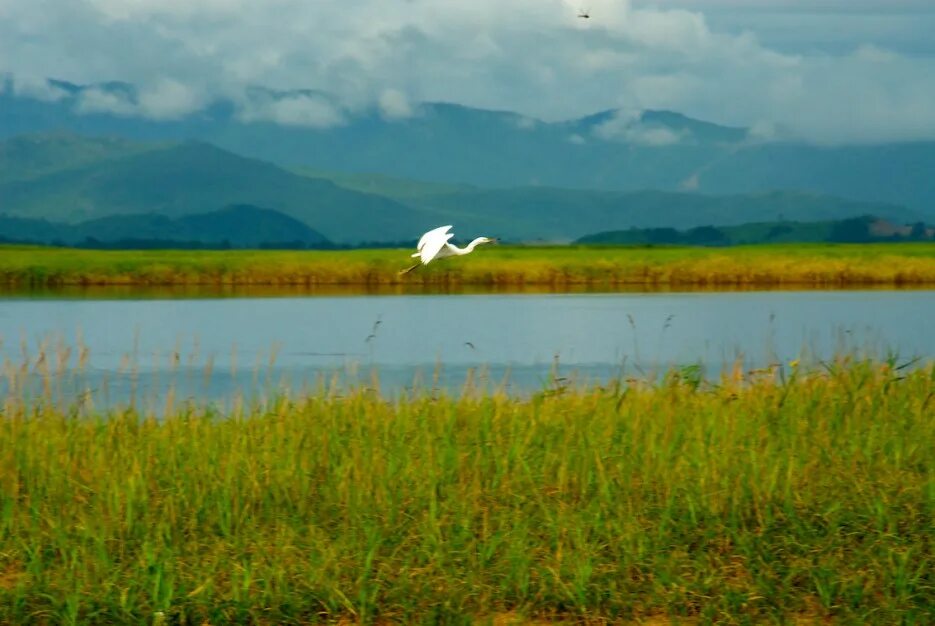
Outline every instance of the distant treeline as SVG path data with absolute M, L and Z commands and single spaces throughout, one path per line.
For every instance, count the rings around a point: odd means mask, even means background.
M 919 241 L 931 241 L 935 236 L 935 229 L 921 222 L 908 225 L 897 225 L 873 216 L 863 216 L 854 218 L 821 222 L 802 222 L 786 221 L 754 223 L 723 227 L 703 226 L 686 230 L 667 228 L 631 229 L 598 233 L 581 238 L 576 243 L 595 244 L 730 246 L 769 243 L 873 243 Z

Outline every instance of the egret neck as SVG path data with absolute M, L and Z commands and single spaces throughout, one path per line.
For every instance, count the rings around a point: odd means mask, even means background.
M 465 255 L 471 253 L 477 245 L 491 241 L 487 238 L 483 237 L 478 237 L 471 241 L 468 245 L 463 248 L 460 248 L 452 244 L 447 244 L 453 254 L 460 255 Z

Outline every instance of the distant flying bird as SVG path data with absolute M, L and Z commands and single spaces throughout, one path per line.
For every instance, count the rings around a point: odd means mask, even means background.
M 589 12 L 585 10 L 583 10 L 579 12 L 578 17 L 584 19 L 589 19 L 590 17 Z
M 428 231 L 422 236 L 417 245 L 417 252 L 413 253 L 411 257 L 420 259 L 420 262 L 399 272 L 402 275 L 410 272 L 421 265 L 426 265 L 434 260 L 454 256 L 461 256 L 472 253 L 477 245 L 497 242 L 495 238 L 477 237 L 462 249 L 448 242 L 454 235 L 448 231 L 453 227 L 448 225 Z

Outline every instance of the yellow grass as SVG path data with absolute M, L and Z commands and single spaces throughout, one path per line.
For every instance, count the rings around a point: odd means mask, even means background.
M 408 250 L 305 251 L 105 251 L 31 247 L 0 247 L 0 284 L 23 287 L 83 285 L 288 285 L 309 287 L 343 285 L 419 285 L 512 287 L 539 286 L 566 288 L 574 285 L 673 287 L 763 287 L 808 286 L 818 287 L 935 285 L 935 244 L 832 244 L 757 246 L 726 248 L 531 247 L 488 247 L 462 258 L 445 259 L 401 277 L 397 272 L 411 263 Z

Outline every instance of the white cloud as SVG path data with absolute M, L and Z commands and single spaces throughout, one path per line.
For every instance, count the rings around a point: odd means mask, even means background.
M 657 147 L 673 145 L 679 143 L 684 139 L 684 135 L 671 129 L 660 127 L 641 127 L 632 130 L 628 135 L 628 140 L 632 143 L 641 145 Z
M 126 93 L 118 91 L 109 91 L 102 88 L 89 88 L 80 92 L 76 106 L 78 112 L 84 114 L 103 113 L 121 116 L 133 116 L 138 113 L 136 104 Z
M 280 95 L 267 93 L 255 94 L 242 102 L 239 117 L 242 121 L 249 122 L 264 121 L 287 125 L 322 129 L 341 125 L 346 121 L 343 113 L 333 102 L 321 95 L 309 93 L 296 93 Z
M 163 79 L 150 85 L 146 85 L 138 95 L 139 111 L 141 115 L 155 119 L 177 119 L 202 108 L 205 104 L 204 98 L 192 88 L 172 79 Z
M 599 48 L 592 50 L 584 50 L 580 56 L 576 58 L 576 65 L 583 71 L 591 73 L 597 73 L 609 70 L 618 70 L 630 66 L 636 66 L 639 62 L 639 55 L 632 52 L 624 52 L 608 48 Z
M 598 137 L 604 139 L 614 139 L 625 133 L 627 129 L 639 124 L 642 117 L 642 111 L 638 109 L 630 109 L 622 108 L 615 111 L 612 117 L 598 125 L 591 131 Z
M 700 177 L 698 173 L 695 173 L 685 179 L 679 184 L 679 188 L 684 191 L 697 191 L 700 186 Z
M 635 110 L 620 110 L 610 119 L 600 124 L 593 129 L 593 134 L 601 139 L 611 141 L 621 141 L 634 144 L 653 147 L 658 147 L 674 145 L 690 137 L 685 133 L 681 133 L 663 126 L 644 124 L 642 120 L 642 112 Z
M 859 60 L 866 61 L 873 63 L 884 63 L 899 60 L 899 55 L 894 52 L 873 44 L 862 44 L 854 51 L 854 57 Z
M 757 0 L 753 2 L 749 0 L 639 0 L 638 4 L 657 6 L 674 6 L 693 10 L 720 9 L 741 10 L 782 11 L 800 9 L 822 12 L 838 11 L 842 12 L 855 11 L 888 10 L 932 10 L 930 0 Z
M 201 109 L 206 103 L 205 99 L 192 88 L 172 79 L 159 79 L 138 89 L 121 86 L 97 86 L 83 89 L 78 93 L 75 106 L 76 111 L 82 114 L 104 113 L 127 117 L 145 117 L 153 119 L 177 119 Z M 56 88 L 50 84 L 51 89 Z
M 15 77 L 10 77 L 10 83 L 12 87 L 12 92 L 19 96 L 30 98 L 46 102 L 54 102 L 59 101 L 69 96 L 67 91 L 44 78 L 38 79 L 25 76 L 17 76 Z
M 386 89 L 380 95 L 378 99 L 378 104 L 381 115 L 385 118 L 391 120 L 406 119 L 414 116 L 414 110 L 406 95 L 401 91 L 394 89 Z
M 778 137 L 780 132 L 779 129 L 775 123 L 767 120 L 759 120 L 748 127 L 747 132 L 748 139 L 754 142 L 761 141 L 769 141 Z
M 845 29 L 834 33 L 839 52 L 817 51 L 805 43 L 793 50 L 764 43 L 755 29 L 719 28 L 715 15 L 740 11 L 745 3 L 733 0 L 588 0 L 591 20 L 577 19 L 580 0 L 477 0 L 413 1 L 203 0 L 0 0 L 0 72 L 10 72 L 38 97 L 55 98 L 62 94 L 21 77 L 56 77 L 85 84 L 119 80 L 138 86 L 136 100 L 103 91 L 83 93 L 81 109 L 164 118 L 177 117 L 223 96 L 242 103 L 243 118 L 322 128 L 342 123 L 356 111 L 374 107 L 390 120 L 417 113 L 413 98 L 516 111 L 531 117 L 552 120 L 583 115 L 614 106 L 639 109 L 669 109 L 724 124 L 748 126 L 765 120 L 787 126 L 800 135 L 825 142 L 935 137 L 935 53 L 910 53 L 890 45 L 913 20 L 885 21 L 879 38 L 872 37 L 875 20 L 860 20 L 861 28 L 850 40 Z M 794 32 L 812 3 L 806 0 L 764 0 L 776 16 L 785 18 L 784 32 Z M 255 101 L 243 94 L 256 85 L 287 93 L 306 88 L 334 94 L 336 100 L 302 95 Z M 846 0 L 823 0 L 823 25 L 838 12 L 854 14 Z M 656 146 L 679 138 L 644 128 L 637 139 Z M 887 12 L 883 0 L 861 0 L 861 11 Z M 895 0 L 905 10 L 924 10 L 925 2 Z

